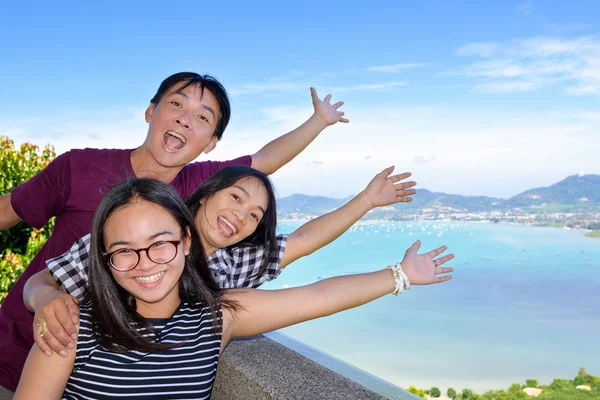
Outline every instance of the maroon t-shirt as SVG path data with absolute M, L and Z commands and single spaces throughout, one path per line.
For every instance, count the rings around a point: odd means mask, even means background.
M 46 267 L 45 261 L 62 254 L 78 239 L 90 232 L 94 212 L 102 197 L 116 184 L 128 177 L 135 176 L 130 161 L 131 150 L 111 149 L 84 149 L 70 151 L 57 157 L 41 172 L 11 192 L 11 203 L 14 210 L 24 222 L 36 228 L 42 228 L 52 216 L 56 216 L 55 227 L 49 239 L 34 258 L 11 290 L 0 308 L 0 386 L 15 392 L 27 356 L 34 342 L 32 328 L 33 316 L 26 308 L 23 302 L 23 288 L 28 278 Z M 199 162 L 186 165 L 170 184 L 183 198 L 187 197 L 205 180 L 220 169 L 229 165 L 251 165 L 251 156 L 246 156 L 223 162 Z

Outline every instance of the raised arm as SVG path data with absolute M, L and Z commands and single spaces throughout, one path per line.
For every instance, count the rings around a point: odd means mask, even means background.
M 267 174 L 271 174 L 275 172 L 294 158 L 308 146 L 319 134 L 325 128 L 338 122 L 346 123 L 350 121 L 342 116 L 345 114 L 337 109 L 342 106 L 344 102 L 338 102 L 334 104 L 330 104 L 331 95 L 329 94 L 322 100 L 320 100 L 314 88 L 311 88 L 311 93 L 314 112 L 312 116 L 300 126 L 292 131 L 270 142 L 252 156 L 252 167 L 261 171 Z
M 364 304 L 393 292 L 395 288 L 394 273 L 388 268 L 377 272 L 355 275 L 342 276 L 323 280 L 313 284 L 296 288 L 266 291 L 255 289 L 240 289 L 227 291 L 223 294 L 241 305 L 235 312 L 224 308 L 224 342 L 230 338 L 256 335 L 308 320 L 328 315 Z M 455 256 L 451 254 L 436 258 L 447 249 L 445 245 L 427 253 L 417 254 L 421 241 L 417 241 L 407 250 L 400 266 L 412 285 L 426 285 L 443 282 L 451 279 L 451 275 L 437 276 L 454 271 L 450 268 L 439 267 Z
M 21 219 L 16 213 L 11 204 L 10 197 L 10 192 L 9 194 L 0 196 L 0 230 L 4 230 L 9 228 L 17 224 Z
M 286 249 L 281 264 L 282 268 L 299 258 L 305 256 L 326 245 L 337 238 L 370 210 L 375 207 L 388 205 L 400 202 L 408 202 L 412 201 L 411 195 L 415 194 L 415 190 L 409 189 L 417 184 L 413 181 L 399 182 L 407 178 L 412 174 L 406 173 L 389 176 L 393 171 L 394 167 L 392 166 L 377 174 L 363 191 L 356 196 L 349 202 L 336 210 L 308 222 L 288 236 Z

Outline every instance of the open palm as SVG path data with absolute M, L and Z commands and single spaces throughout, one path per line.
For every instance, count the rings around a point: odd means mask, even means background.
M 337 110 L 344 104 L 342 101 L 332 104 L 330 102 L 331 98 L 331 94 L 327 94 L 323 100 L 319 99 L 319 98 L 315 89 L 311 87 L 311 93 L 312 101 L 314 109 L 314 113 L 322 119 L 326 126 L 332 125 L 338 122 L 348 123 L 350 121 L 344 117 L 345 113 Z
M 420 240 L 417 240 L 406 252 L 401 264 L 402 269 L 407 276 L 411 285 L 426 285 L 444 282 L 449 280 L 453 277 L 451 275 L 437 276 L 441 274 L 447 274 L 453 272 L 453 267 L 441 267 L 441 265 L 454 258 L 454 254 L 449 254 L 442 257 L 436 258 L 442 253 L 447 250 L 447 246 L 442 246 L 423 254 L 417 254 L 421 244 Z
M 399 182 L 411 176 L 409 172 L 390 176 L 394 169 L 393 166 L 384 170 L 373 178 L 365 190 L 371 203 L 372 207 L 385 206 L 400 202 L 408 202 L 412 201 L 411 196 L 417 192 L 413 189 L 408 189 L 415 186 L 416 182 L 412 181 L 404 182 Z

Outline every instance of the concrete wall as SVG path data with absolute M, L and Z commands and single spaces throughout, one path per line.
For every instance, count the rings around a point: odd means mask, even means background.
M 213 400 L 227 400 L 242 399 L 246 400 L 263 399 L 363 399 L 367 400 L 394 399 L 417 399 L 419 398 L 397 387 L 363 372 L 367 379 L 374 379 L 380 382 L 379 387 L 375 391 L 360 384 L 308 358 L 300 353 L 307 354 L 316 351 L 307 345 L 305 350 L 298 351 L 299 342 L 295 345 L 296 351 L 264 336 L 260 336 L 250 339 L 232 341 L 223 353 L 220 361 L 213 393 Z M 355 372 L 351 375 L 355 378 L 359 375 Z M 319 353 L 320 358 L 329 356 Z M 351 366 L 350 368 L 356 371 L 361 371 Z

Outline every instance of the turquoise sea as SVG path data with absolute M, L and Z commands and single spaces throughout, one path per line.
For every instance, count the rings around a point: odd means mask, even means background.
M 585 237 L 583 231 L 486 223 L 425 222 L 371 222 L 355 225 L 334 243 L 290 265 L 278 278 L 262 288 L 272 288 L 308 284 L 327 277 L 375 270 L 402 259 L 405 251 L 418 237 L 422 242 L 421 252 L 445 244 L 457 257 L 447 264 L 455 267 L 454 278 L 449 282 L 437 285 L 416 287 L 399 297 L 389 295 L 367 305 L 332 316 L 312 321 L 281 330 L 286 334 L 402 387 L 413 385 L 423 388 L 471 388 L 478 392 L 494 389 L 506 389 L 510 384 L 536 378 L 543 385 L 558 377 L 573 379 L 581 365 L 590 373 L 600 377 L 600 239 Z M 278 232 L 292 232 L 302 221 L 284 221 L 279 224 Z

